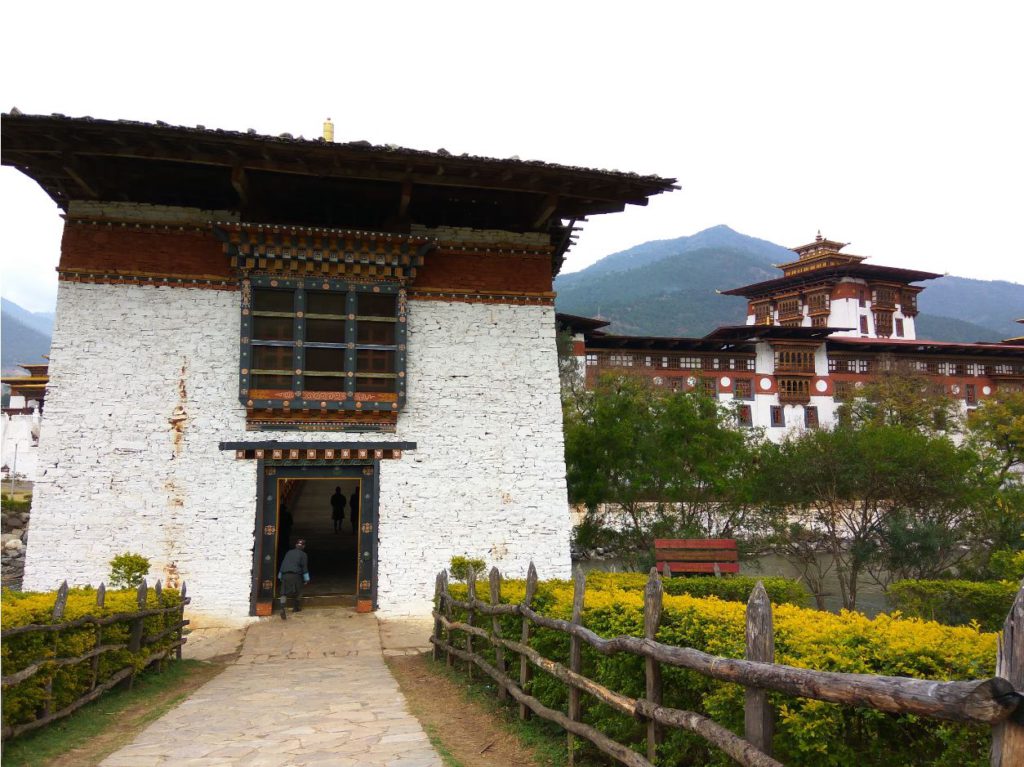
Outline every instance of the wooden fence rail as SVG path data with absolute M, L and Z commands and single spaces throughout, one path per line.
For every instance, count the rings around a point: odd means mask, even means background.
M 605 754 L 630 767 L 651 767 L 667 726 L 694 732 L 746 767 L 783 767 L 771 755 L 775 715 L 767 696 L 768 691 L 899 714 L 911 714 L 950 721 L 985 724 L 993 727 L 992 767 L 1024 764 L 1024 583 L 1018 594 L 1001 636 L 996 678 L 953 682 L 809 670 L 774 663 L 773 619 L 770 601 L 760 581 L 752 593 L 747 605 L 746 660 L 719 657 L 693 649 L 662 644 L 654 640 L 661 619 L 663 592 L 660 576 L 653 568 L 644 593 L 644 638 L 625 636 L 604 639 L 582 625 L 586 581 L 580 572 L 575 578 L 571 621 L 542 616 L 531 607 L 537 590 L 537 574 L 532 562 L 527 575 L 525 600 L 515 604 L 500 603 L 501 577 L 496 568 L 491 570 L 489 601 L 476 599 L 475 573 L 470 571 L 466 601 L 451 596 L 446 572 L 437 575 L 432 642 L 436 661 L 444 652 L 448 666 L 458 657 L 495 680 L 501 697 L 510 696 L 520 704 L 520 716 L 525 719 L 533 713 L 566 729 L 571 764 L 576 737 L 584 738 Z M 689 669 L 718 680 L 745 686 L 745 739 L 697 712 L 669 708 L 662 705 L 661 665 Z M 581 648 L 584 643 L 605 656 L 623 652 L 645 658 L 645 698 L 635 699 L 614 691 L 581 674 Z M 613 709 L 647 723 L 646 757 L 581 721 L 580 694 L 590 695 Z M 569 700 L 567 714 L 549 708 L 527 692 L 534 666 L 568 686 Z M 528 644 L 534 626 L 565 633 L 570 639 L 568 666 L 544 657 Z M 522 616 L 521 641 L 504 638 L 497 619 L 510 615 Z M 508 673 L 506 651 L 520 655 L 518 682 Z M 473 650 L 487 642 L 495 652 L 496 666 Z M 453 619 L 453 607 L 467 612 L 465 622 Z M 476 616 L 492 616 L 490 630 L 483 626 Z M 459 647 L 454 635 L 459 631 L 466 637 Z
M 165 606 L 162 584 L 158 581 L 153 589 L 159 607 L 147 609 L 148 587 L 144 581 L 136 591 L 137 610 L 101 616 L 86 616 L 68 621 L 62 621 L 67 604 L 69 589 L 66 580 L 58 590 L 52 614 L 53 623 L 17 626 L 0 632 L 0 641 L 27 634 L 53 634 L 53 657 L 45 658 L 0 679 L 0 686 L 6 695 L 9 688 L 27 681 L 38 674 L 51 673 L 46 682 L 47 701 L 36 719 L 16 725 L 3 724 L 2 733 L 4 739 L 15 737 L 67 716 L 125 680 L 131 686 L 137 673 L 155 663 L 163 664 L 173 653 L 177 659 L 181 659 L 181 648 L 185 644 L 184 629 L 190 622 L 184 619 L 184 609 L 191 601 L 183 584 L 180 593 L 180 602 Z M 92 679 L 88 690 L 62 709 L 52 712 L 52 672 L 58 668 L 80 664 L 90 660 Z M 88 627 L 95 628 L 94 645 L 88 651 L 72 657 L 60 657 L 58 653 L 59 631 Z M 115 670 L 102 684 L 99 680 L 100 658 L 110 652 L 128 649 L 134 655 L 124 667 Z M 103 628 L 118 623 L 129 623 L 129 642 L 103 643 Z M 160 629 L 151 635 L 145 635 L 145 619 L 159 616 Z M 147 646 L 160 642 L 171 635 L 174 640 L 139 659 Z M 107 588 L 101 584 L 96 593 L 96 607 L 104 608 Z

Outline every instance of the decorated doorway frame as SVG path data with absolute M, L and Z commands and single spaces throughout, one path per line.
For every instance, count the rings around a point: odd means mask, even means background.
M 221 450 L 233 450 L 238 460 L 256 460 L 256 498 L 250 614 L 260 616 L 272 614 L 277 572 L 279 479 L 347 479 L 360 481 L 360 511 L 356 589 L 356 609 L 361 613 L 377 609 L 379 482 L 381 460 L 401 458 L 403 451 L 416 449 L 415 443 L 355 443 L 333 444 L 268 442 L 264 443 L 220 443 Z

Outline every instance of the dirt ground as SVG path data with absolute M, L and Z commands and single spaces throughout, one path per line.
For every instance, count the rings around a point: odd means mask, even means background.
M 129 742 L 158 716 L 182 700 L 224 670 L 224 664 L 204 664 L 194 668 L 185 679 L 171 689 L 126 708 L 118 714 L 108 727 L 81 746 L 40 764 L 39 767 L 90 767 L 96 765 L 112 752 Z
M 533 767 L 538 763 L 533 751 L 522 745 L 518 737 L 509 731 L 499 715 L 468 699 L 463 686 L 444 675 L 431 670 L 428 654 L 388 657 L 386 661 L 408 702 L 410 709 L 428 732 L 436 736 L 462 767 Z

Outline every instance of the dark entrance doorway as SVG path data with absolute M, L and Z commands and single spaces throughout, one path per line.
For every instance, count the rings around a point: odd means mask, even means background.
M 283 553 L 299 539 L 305 539 L 310 564 L 311 580 L 304 590 L 305 597 L 350 595 L 354 604 L 357 587 L 359 537 L 358 500 L 356 515 L 352 515 L 352 497 L 360 498 L 361 479 L 330 479 L 281 479 L 280 483 L 287 486 L 279 490 L 282 508 L 286 505 L 293 520 L 288 541 L 283 538 L 288 531 L 282 515 L 278 543 L 278 564 L 283 557 Z M 340 489 L 344 502 L 343 517 L 338 524 L 334 523 L 332 501 L 336 488 Z
M 258 615 L 270 615 L 280 586 L 276 575 L 284 552 L 299 538 L 306 539 L 311 579 L 303 595 L 313 602 L 346 597 L 361 611 L 376 609 L 376 528 L 378 497 L 377 461 L 343 464 L 303 463 L 275 464 L 260 462 L 256 534 L 254 553 L 252 612 Z M 341 528 L 335 533 L 330 498 L 338 486 L 346 499 L 344 518 Z M 351 502 L 353 492 L 359 493 L 358 518 L 352 525 Z M 292 520 L 290 530 L 281 512 L 282 504 L 290 512 Z

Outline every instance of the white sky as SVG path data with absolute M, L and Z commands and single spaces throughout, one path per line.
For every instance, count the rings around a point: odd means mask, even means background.
M 4 12 L 0 109 L 62 114 L 318 136 L 324 116 L 335 119 L 337 141 L 356 140 L 659 174 L 679 178 L 682 190 L 655 198 L 648 207 L 591 218 L 565 267 L 571 272 L 639 242 L 687 235 L 719 223 L 790 247 L 810 241 L 817 230 L 882 264 L 1024 283 L 1024 251 L 1020 234 L 1024 177 L 1024 4 L 1009 2 L 740 2 L 608 3 L 505 2 L 249 3 L 207 2 L 141 3 L 8 3 Z M 33 311 L 53 308 L 61 223 L 55 205 L 35 184 L 8 167 L 0 170 L 1 293 Z

